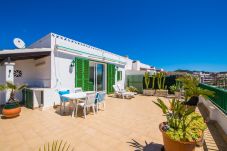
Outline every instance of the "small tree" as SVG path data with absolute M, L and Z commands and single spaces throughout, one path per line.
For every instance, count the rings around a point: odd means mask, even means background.
M 6 82 L 6 84 L 4 85 L 0 85 L 0 91 L 6 90 L 10 89 L 8 90 L 11 90 L 10 95 L 10 97 L 8 101 L 10 103 L 17 102 L 19 101 L 15 98 L 16 92 L 23 90 L 26 86 L 26 85 L 22 84 L 24 85 L 16 85 L 11 82 Z
M 144 77 L 145 77 L 145 81 L 146 89 L 150 88 L 149 87 L 150 81 L 150 76 L 149 72 L 145 72 Z

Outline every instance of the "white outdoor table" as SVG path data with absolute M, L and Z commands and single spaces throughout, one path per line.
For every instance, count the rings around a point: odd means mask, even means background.
M 85 99 L 87 95 L 85 92 L 76 92 L 78 93 L 73 93 L 62 95 L 64 97 L 74 101 L 73 104 L 74 104 L 74 108 L 72 113 L 72 117 L 74 117 L 74 113 L 76 108 L 77 108 L 77 104 L 80 99 Z M 75 105 L 74 103 L 75 101 Z

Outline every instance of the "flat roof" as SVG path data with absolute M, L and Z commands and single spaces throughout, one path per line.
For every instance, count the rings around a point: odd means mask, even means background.
M 29 49 L 25 48 L 26 49 L 20 49 L 4 50 L 0 51 L 0 61 L 2 61 L 8 58 L 13 61 L 18 60 L 30 59 L 34 59 L 43 58 L 41 57 L 49 56 L 51 53 L 52 49 L 48 48 L 34 48 L 30 49 L 29 47 Z

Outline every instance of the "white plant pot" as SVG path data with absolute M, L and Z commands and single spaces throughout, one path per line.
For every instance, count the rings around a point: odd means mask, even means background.
M 168 90 L 156 90 L 156 91 L 155 95 L 161 97 L 167 97 L 168 93 Z
M 149 96 L 155 95 L 155 90 L 153 89 L 144 89 L 143 92 L 144 95 Z

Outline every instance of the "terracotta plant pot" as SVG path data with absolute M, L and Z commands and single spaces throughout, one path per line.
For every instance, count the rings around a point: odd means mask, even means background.
M 155 90 L 153 89 L 144 89 L 143 91 L 143 95 L 150 96 L 155 95 Z
M 164 145 L 165 151 L 195 151 L 196 142 L 185 142 L 172 140 L 162 129 L 162 128 L 166 123 L 164 122 L 160 124 L 159 127 L 159 128 L 162 133 Z
M 168 93 L 168 90 L 156 90 L 156 91 L 155 95 L 161 97 L 167 97 Z
M 21 108 L 18 103 L 9 103 L 5 104 L 5 105 L 2 111 L 3 116 L 9 118 L 15 117 L 20 115 L 21 109 Z

